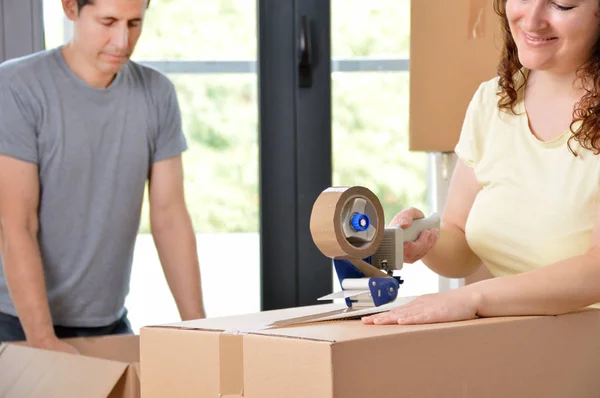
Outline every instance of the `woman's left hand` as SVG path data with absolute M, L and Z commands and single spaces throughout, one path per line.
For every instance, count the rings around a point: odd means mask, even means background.
M 457 289 L 438 293 L 422 295 L 407 304 L 384 313 L 376 314 L 362 318 L 362 323 L 367 324 L 381 325 L 390 324 L 424 324 L 431 323 L 448 322 L 472 319 L 477 318 L 477 313 L 481 300 L 481 295 L 465 287 Z

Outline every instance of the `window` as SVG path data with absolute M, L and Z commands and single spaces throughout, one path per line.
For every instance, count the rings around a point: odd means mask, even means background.
M 257 1 L 235 0 L 200 2 L 193 0 L 153 0 L 148 10 L 143 32 L 133 59 L 165 72 L 176 85 L 189 149 L 184 155 L 186 197 L 197 237 L 207 315 L 213 317 L 260 311 L 260 242 L 259 231 L 257 49 Z M 408 133 L 410 0 L 331 0 L 333 185 L 364 185 L 372 189 L 382 201 L 387 223 L 399 209 L 409 206 L 419 207 L 426 213 L 430 212 L 427 199 L 428 158 L 426 154 L 408 152 Z M 134 259 L 131 290 L 126 303 L 134 331 L 143 325 L 170 322 L 178 320 L 177 310 L 164 278 L 149 230 L 148 204 L 146 199 Z M 60 2 L 45 0 L 46 47 L 55 47 L 69 40 L 72 26 L 64 17 Z M 438 291 L 439 277 L 421 264 L 406 265 L 401 273 L 406 282 L 401 289 L 402 296 Z M 339 287 L 334 273 L 333 288 L 338 291 Z
M 332 56 L 337 67 L 332 68 L 333 144 L 333 185 L 364 185 L 373 190 L 383 204 L 386 226 L 399 210 L 414 205 L 426 214 L 431 211 L 427 203 L 427 154 L 408 152 L 409 81 L 408 61 L 410 38 L 410 0 L 382 0 L 367 2 L 360 0 L 331 0 L 332 28 Z M 439 277 L 420 262 L 405 265 L 399 273 L 405 280 L 399 291 L 399 295 L 408 296 L 438 291 Z

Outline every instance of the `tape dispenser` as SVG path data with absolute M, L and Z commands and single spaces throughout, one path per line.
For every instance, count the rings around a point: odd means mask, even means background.
M 367 188 L 359 186 L 349 187 L 329 187 L 320 194 L 313 205 L 310 220 L 310 230 L 314 243 L 321 252 L 332 260 L 342 290 L 318 299 L 323 300 L 344 299 L 348 307 L 378 307 L 396 300 L 400 286 L 404 281 L 400 276 L 394 275 L 394 271 L 401 270 L 404 262 L 403 243 L 417 239 L 421 231 L 433 228 L 440 229 L 440 217 L 436 212 L 426 218 L 414 220 L 410 227 L 404 229 L 398 226 L 385 228 L 384 213 L 381 203 L 375 194 Z

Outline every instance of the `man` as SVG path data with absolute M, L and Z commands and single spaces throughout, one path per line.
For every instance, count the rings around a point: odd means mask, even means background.
M 24 340 L 34 347 L 75 352 L 59 338 L 130 332 L 124 301 L 128 290 L 134 244 L 138 230 L 145 183 L 149 182 L 150 217 L 153 236 L 166 277 L 183 320 L 205 317 L 194 233 L 184 199 L 181 154 L 187 147 L 181 129 L 181 116 L 173 84 L 162 74 L 128 60 L 140 35 L 148 0 L 62 0 L 63 9 L 74 25 L 73 40 L 65 46 L 9 61 L 0 66 L 0 248 L 2 269 L 0 273 L 0 341 Z

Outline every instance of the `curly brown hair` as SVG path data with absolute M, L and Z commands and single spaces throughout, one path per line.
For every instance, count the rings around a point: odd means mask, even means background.
M 575 107 L 573 114 L 573 118 L 570 129 L 573 134 L 568 143 L 569 150 L 577 157 L 577 153 L 571 147 L 571 140 L 576 140 L 582 147 L 591 151 L 596 154 L 600 154 L 600 39 L 596 44 L 589 60 L 577 72 L 577 76 L 583 82 L 584 94 Z M 518 92 L 526 83 L 527 75 L 523 73 L 522 66 L 519 60 L 517 47 L 511 33 L 506 13 L 506 0 L 494 0 L 494 10 L 500 16 L 504 45 L 497 72 L 499 77 L 500 90 L 498 94 L 498 105 L 500 109 L 504 109 L 516 114 L 514 107 L 518 99 Z M 520 74 L 522 78 L 519 86 L 515 88 L 516 78 Z M 579 128 L 575 131 L 574 125 L 581 120 Z

